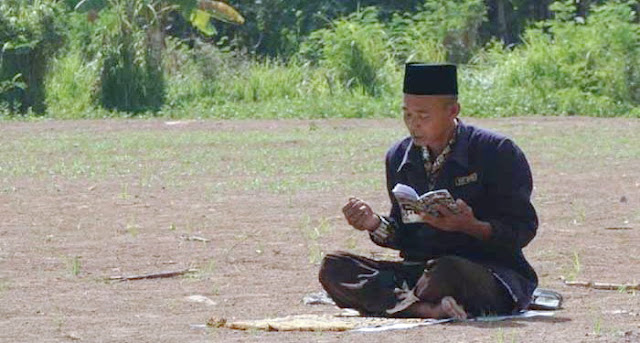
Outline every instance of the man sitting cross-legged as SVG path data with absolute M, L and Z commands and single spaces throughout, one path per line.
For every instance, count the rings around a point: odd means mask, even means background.
M 368 232 L 373 242 L 381 246 L 399 250 L 402 262 L 378 261 L 346 253 L 329 254 L 323 261 L 320 271 L 320 282 L 339 307 L 356 309 L 365 315 L 430 318 L 463 318 L 488 314 L 509 314 L 527 308 L 538 278 L 521 251 L 535 236 L 538 224 L 537 215 L 530 201 L 532 182 L 530 168 L 523 152 L 507 137 L 462 122 L 458 117 L 460 106 L 457 100 L 457 78 L 455 65 L 433 65 L 409 63 L 405 70 L 403 107 L 405 124 L 410 136 L 392 145 L 386 156 L 387 187 L 392 206 L 390 216 L 377 215 L 368 203 L 355 197 L 350 199 L 342 210 L 348 223 L 356 229 Z M 447 189 L 456 200 L 456 210 L 437 205 L 437 215 L 422 213 L 409 218 L 390 191 L 399 183 L 411 186 L 420 194 L 433 190 Z

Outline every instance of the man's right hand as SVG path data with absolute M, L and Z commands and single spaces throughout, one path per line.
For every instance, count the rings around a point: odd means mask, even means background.
M 366 230 L 369 231 L 374 231 L 380 224 L 380 219 L 373 211 L 369 204 L 357 198 L 352 197 L 344 206 L 342 210 L 348 223 L 355 228 L 362 231 Z

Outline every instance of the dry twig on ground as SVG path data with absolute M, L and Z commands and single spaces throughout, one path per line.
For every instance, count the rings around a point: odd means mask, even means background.
M 565 281 L 565 285 L 570 286 L 583 287 L 601 290 L 640 290 L 640 284 L 624 284 L 608 283 L 604 283 L 588 281 Z
M 187 269 L 176 271 L 171 271 L 155 273 L 127 276 L 112 276 L 107 279 L 113 281 L 125 281 L 138 280 L 149 279 L 168 278 L 185 275 L 186 274 L 195 272 L 199 271 L 197 269 L 193 269 L 189 268 L 191 269 Z

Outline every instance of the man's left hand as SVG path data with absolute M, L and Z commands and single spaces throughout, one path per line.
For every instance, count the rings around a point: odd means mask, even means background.
M 436 209 L 442 215 L 438 217 L 425 213 L 420 213 L 423 220 L 428 224 L 437 229 L 448 232 L 460 232 L 468 234 L 480 239 L 487 239 L 491 232 L 491 227 L 489 223 L 480 221 L 476 218 L 471 207 L 465 203 L 461 198 L 456 201 L 458 211 L 454 212 L 444 205 L 436 205 Z

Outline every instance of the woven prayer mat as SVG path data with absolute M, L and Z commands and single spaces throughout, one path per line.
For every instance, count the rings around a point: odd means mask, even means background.
M 444 319 L 440 320 L 428 319 L 410 319 L 363 317 L 342 314 L 344 315 L 299 315 L 276 318 L 227 322 L 226 320 L 212 318 L 206 325 L 217 327 L 225 327 L 230 329 L 241 330 L 286 331 L 349 331 L 372 332 L 406 329 L 423 326 L 440 324 L 455 321 L 452 319 Z M 553 316 L 555 312 L 545 311 L 527 311 L 516 315 L 475 318 L 467 321 L 499 321 L 511 319 L 523 319 L 544 316 L 544 317 Z

